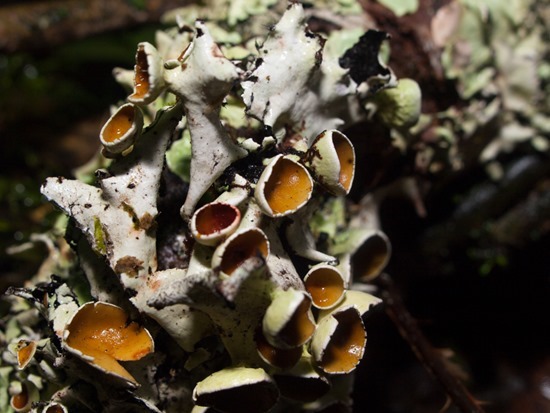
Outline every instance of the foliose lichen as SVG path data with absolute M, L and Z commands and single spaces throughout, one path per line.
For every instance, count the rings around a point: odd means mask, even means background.
M 488 1 L 454 0 L 439 9 L 430 23 L 434 47 L 442 51 L 441 62 L 445 77 L 456 84 L 460 100 L 441 112 L 424 114 L 416 126 L 405 135 L 396 133 L 411 147 L 415 146 L 417 155 L 416 168 L 428 174 L 436 174 L 459 170 L 480 163 L 486 165 L 488 174 L 496 181 L 502 178 L 504 169 L 498 160 L 521 145 L 530 147 L 541 155 L 549 152 L 550 102 L 548 98 L 549 73 L 548 58 L 550 51 L 547 40 L 549 18 L 544 5 L 536 1 L 514 1 L 506 2 Z
M 11 313 L 4 323 L 2 338 L 7 344 L 0 373 L 0 383 L 9 389 L 9 398 L 0 398 L 0 408 L 36 412 L 125 410 L 150 412 L 215 411 L 230 412 L 317 411 L 333 405 L 350 408 L 351 375 L 365 352 L 366 336 L 362 316 L 381 300 L 355 288 L 380 273 L 389 259 L 390 245 L 377 220 L 378 197 L 367 195 L 356 212 L 346 209 L 344 196 L 351 191 L 357 161 L 353 144 L 341 130 L 378 113 L 379 119 L 400 132 L 416 123 L 419 113 L 420 92 L 412 81 L 399 82 L 379 58 L 379 49 L 387 34 L 360 25 L 320 35 L 309 30 L 306 12 L 300 3 L 291 2 L 284 8 L 272 1 L 256 2 L 222 2 L 224 7 L 186 8 L 172 12 L 178 27 L 157 33 L 156 46 L 144 41 L 137 46 L 135 70 L 115 69 L 115 78 L 132 92 L 101 129 L 100 138 L 109 166 L 97 172 L 95 182 L 49 177 L 41 192 L 70 217 L 66 233 L 74 254 L 68 262 L 49 263 L 50 279 L 43 271 L 24 288 L 10 290 Z M 163 222 L 159 202 L 165 194 L 181 194 L 179 215 Z M 158 254 L 173 227 L 170 247 L 179 251 L 177 264 L 171 265 Z M 69 248 L 60 237 L 50 237 L 52 255 Z M 364 265 L 352 274 L 351 257 L 360 249 Z M 348 14 L 357 4 L 340 0 L 339 4 Z M 265 37 L 263 19 L 275 21 Z M 328 17 L 340 13 L 332 4 Z M 196 20 L 202 13 L 209 21 Z

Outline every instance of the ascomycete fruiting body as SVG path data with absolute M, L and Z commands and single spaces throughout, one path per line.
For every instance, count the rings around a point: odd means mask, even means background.
M 336 130 L 324 131 L 317 136 L 306 154 L 306 164 L 312 170 L 316 180 L 330 192 L 336 195 L 345 195 L 349 193 L 353 182 L 355 171 L 355 152 L 352 144 L 344 134 Z
M 327 309 L 335 306 L 344 298 L 346 287 L 346 283 L 343 276 L 337 268 L 333 266 L 325 264 L 318 264 L 310 269 L 304 278 L 305 289 L 311 294 L 314 307 L 322 309 Z
M 357 160 L 352 142 L 339 129 L 348 121 L 368 118 L 357 110 L 374 82 L 380 90 L 395 84 L 392 72 L 379 64 L 377 56 L 362 56 L 376 61 L 373 78 L 357 79 L 339 59 L 355 47 L 352 41 L 339 51 L 332 37 L 328 52 L 322 35 L 310 33 L 303 5 L 292 1 L 265 39 L 254 25 L 219 38 L 225 24 L 220 20 L 186 22 L 186 13 L 177 18 L 178 27 L 157 37 L 157 47 L 145 41 L 138 44 L 133 71 L 116 70 L 116 78 L 131 90 L 126 103 L 120 104 L 99 133 L 104 156 L 111 158 L 108 170 L 97 174 L 94 185 L 73 179 L 49 178 L 42 187 L 43 194 L 71 217 L 71 228 L 84 234 L 74 245 L 83 270 L 74 273 L 89 290 L 80 296 L 69 287 L 68 277 L 18 294 L 24 297 L 47 297 L 47 303 L 38 303 L 55 336 L 47 345 L 37 345 L 41 362 L 48 347 L 48 361 L 54 360 L 69 376 L 50 403 L 86 405 L 71 394 L 81 379 L 73 364 L 87 371 L 107 407 L 171 413 L 181 411 L 264 411 L 304 406 L 318 398 L 326 405 L 342 401 L 331 393 L 331 376 L 351 373 L 364 354 L 365 334 L 361 314 L 377 300 L 371 296 L 352 294 L 351 255 L 365 243 L 373 262 L 365 276 L 380 273 L 389 256 L 389 248 L 369 248 L 369 235 L 357 227 L 349 210 L 336 211 L 352 188 Z M 18 349 L 20 375 L 34 368 L 33 340 L 27 340 Z M 23 405 L 24 386 L 14 391 L 15 403 Z M 256 49 L 242 39 L 249 37 L 263 47 Z M 172 199 L 172 185 L 178 186 L 178 200 Z M 320 218 L 316 213 L 327 208 L 330 213 Z M 357 48 L 360 54 L 368 35 Z
M 212 246 L 217 244 L 230 235 L 236 230 L 240 222 L 241 214 L 238 208 L 230 204 L 219 202 L 214 202 L 203 206 L 196 211 L 193 215 L 190 222 L 190 227 L 191 233 L 197 242 L 203 244 Z
M 102 128 L 100 132 L 100 140 L 106 152 L 106 155 L 116 155 L 123 152 L 132 146 L 141 132 L 143 124 L 143 115 L 138 106 L 128 103 L 118 108 L 109 119 Z
M 270 161 L 260 177 L 256 186 L 255 195 L 257 201 L 263 212 L 272 217 L 280 217 L 295 213 L 299 209 L 305 205 L 310 198 L 313 190 L 313 182 L 308 171 L 299 163 L 290 158 L 282 155 L 278 155 Z
M 127 98 L 131 102 L 140 105 L 145 105 L 150 103 L 156 99 L 164 89 L 163 62 L 156 48 L 151 44 L 147 42 L 143 42 L 138 45 L 136 56 L 136 63 L 134 69 L 134 88 L 133 93 Z

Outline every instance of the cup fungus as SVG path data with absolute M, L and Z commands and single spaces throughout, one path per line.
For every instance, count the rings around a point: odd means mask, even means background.
M 18 341 L 15 348 L 18 366 L 19 369 L 24 369 L 34 357 L 37 347 L 37 342 L 32 340 L 27 340 L 23 339 Z
M 200 406 L 212 407 L 217 411 L 228 413 L 240 413 L 244 411 L 251 413 L 259 413 L 266 412 L 274 406 L 279 397 L 279 392 L 273 380 L 262 368 L 235 367 L 221 370 L 212 374 L 197 384 L 193 391 L 193 401 Z
M 237 228 L 240 222 L 241 215 L 238 208 L 227 203 L 217 202 L 212 202 L 198 209 L 193 215 L 190 222 L 190 226 L 191 232 L 196 241 L 202 244 L 212 246 L 217 244 L 234 232 Z
M 275 347 L 280 348 L 291 348 L 300 346 L 307 342 L 311 337 L 315 330 L 315 324 L 312 318 L 311 309 L 311 298 L 306 292 L 296 290 L 292 288 L 285 291 L 278 291 L 273 300 L 267 309 L 262 322 L 263 333 L 268 342 Z
M 369 281 L 377 277 L 382 271 L 388 263 L 391 253 L 391 245 L 385 234 L 380 231 L 376 231 L 367 237 L 359 248 L 355 252 L 353 256 L 353 266 L 361 272 L 359 276 L 362 281 Z
M 347 374 L 354 370 L 360 361 L 364 353 L 366 342 L 366 334 L 360 313 L 355 307 L 351 306 L 334 311 L 320 321 L 311 343 L 311 352 L 318 366 L 325 372 L 329 374 Z
M 100 132 L 100 140 L 106 151 L 110 154 L 118 154 L 123 152 L 133 145 L 136 139 L 141 132 L 143 125 L 143 115 L 140 109 L 133 104 L 127 103 L 118 108 L 103 126 Z
M 112 304 L 101 302 L 88 302 L 80 307 L 67 325 L 64 332 L 64 344 L 67 349 L 105 372 L 121 377 L 129 382 L 137 384 L 136 380 L 117 361 L 132 361 L 137 360 L 154 351 L 154 344 L 151 336 L 147 330 L 134 322 L 129 322 L 128 316 L 124 310 Z
M 310 269 L 304 278 L 305 287 L 312 298 L 313 305 L 320 309 L 328 309 L 333 307 L 339 303 L 344 297 L 346 287 L 344 279 L 338 269 L 330 265 L 322 263 L 314 266 Z
M 286 370 L 292 368 L 299 360 L 302 354 L 302 347 L 296 347 L 288 349 L 283 349 L 272 346 L 265 337 L 261 328 L 256 329 L 255 339 L 256 345 L 258 353 L 262 359 L 271 366 L 279 369 Z
M 163 68 L 163 61 L 156 48 L 148 42 L 140 42 L 138 46 L 136 54 L 136 63 L 134 67 L 134 84 L 133 93 L 128 97 L 128 101 L 136 104 L 145 105 L 154 101 L 164 89 Z
M 27 389 L 25 384 L 21 383 L 20 391 L 12 395 L 10 399 L 10 405 L 14 411 L 19 412 L 27 411 L 30 407 L 30 401 Z
M 351 188 L 353 181 L 355 169 L 355 152 L 353 146 L 348 138 L 342 133 L 336 130 L 327 130 L 317 136 L 306 154 L 305 163 L 312 172 L 316 180 L 326 189 L 331 193 L 335 195 L 344 195 L 348 194 Z
M 218 268 L 227 275 L 231 275 L 243 262 L 252 257 L 261 256 L 264 260 L 269 255 L 269 243 L 265 234 L 259 228 L 250 228 L 235 232 L 217 247 L 212 258 L 212 268 Z
M 29 381 L 18 381 L 10 383 L 9 393 L 11 394 L 10 401 L 10 407 L 17 413 L 21 413 L 30 411 L 33 403 L 39 401 L 39 394 L 38 390 L 34 384 Z
M 279 217 L 288 215 L 295 212 L 307 203 L 311 197 L 313 188 L 313 181 L 307 169 L 300 164 L 288 156 L 278 155 L 271 160 L 262 173 L 258 181 L 255 191 L 255 197 L 260 207 L 265 214 L 272 217 Z

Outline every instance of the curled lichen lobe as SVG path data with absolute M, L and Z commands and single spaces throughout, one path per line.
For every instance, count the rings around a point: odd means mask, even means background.
M 262 194 L 273 214 L 285 214 L 295 211 L 306 203 L 310 198 L 313 186 L 312 181 L 306 169 L 298 163 L 284 157 L 273 160 L 273 164 L 266 179 Z
M 236 220 L 238 216 L 238 210 L 235 208 L 227 204 L 217 203 L 219 204 L 214 204 L 209 208 L 202 209 L 197 215 L 196 220 L 197 229 L 201 235 L 210 235 L 226 228 Z
M 123 108 L 107 123 L 103 132 L 103 138 L 108 142 L 112 142 L 118 139 L 125 134 L 131 128 L 134 121 L 135 115 L 135 110 L 132 106 L 127 106 Z
M 137 381 L 117 362 L 122 361 L 138 360 L 154 351 L 154 342 L 148 331 L 136 322 L 129 320 L 129 316 L 122 308 L 103 302 L 89 302 L 79 308 L 66 327 L 63 335 L 65 347 L 71 351 L 76 353 L 101 369 L 107 372 L 121 377 L 131 382 Z
M 138 99 L 142 98 L 148 94 L 150 88 L 149 75 L 149 67 L 146 54 L 143 46 L 140 46 L 137 51 L 136 58 L 134 88 L 134 93 L 131 97 Z

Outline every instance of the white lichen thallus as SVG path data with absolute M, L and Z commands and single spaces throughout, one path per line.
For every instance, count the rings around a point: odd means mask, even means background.
M 338 56 L 323 57 L 324 40 L 308 31 L 302 5 L 292 2 L 263 45 L 256 66 L 246 72 L 223 55 L 204 22 L 197 20 L 192 40 L 177 58 L 164 61 L 160 52 L 148 42 L 138 44 L 130 101 L 116 110 L 99 133 L 105 154 L 114 158 L 109 176 L 99 178 L 97 187 L 70 180 L 49 179 L 43 187 L 43 193 L 70 214 L 96 254 L 109 265 L 105 273 L 113 274 L 137 311 L 152 318 L 188 355 L 189 366 L 208 360 L 200 348 L 202 338 L 216 334 L 229 362 L 219 371 L 205 371 L 192 392 L 194 411 L 265 412 L 280 402 L 308 403 L 322 397 L 329 403 L 333 376 L 353 372 L 365 352 L 366 334 L 361 315 L 379 300 L 367 294 L 351 291 L 350 254 L 369 238 L 365 233 L 351 234 L 341 249 L 322 251 L 309 227 L 311 214 L 329 196 L 343 197 L 351 191 L 355 174 L 356 157 L 352 142 L 336 128 L 344 122 L 330 113 L 331 106 L 339 110 L 358 87 L 338 63 Z M 118 361 L 138 359 L 154 351 L 153 339 L 147 330 L 131 321 L 123 309 L 99 300 L 71 308 L 70 316 L 53 323 L 65 351 L 131 389 L 139 383 Z M 172 139 L 184 126 L 191 137 L 190 185 L 179 214 L 189 226 L 189 265 L 159 271 L 156 240 L 157 201 L 166 150 Z M 239 82 L 242 87 L 243 113 L 273 130 L 272 145 L 252 145 L 228 132 L 232 127 L 220 119 L 220 107 Z M 146 127 L 143 122 L 164 92 L 175 95 L 177 104 L 165 109 Z M 368 275 L 380 272 L 390 254 L 376 243 L 373 268 Z M 261 158 L 254 175 L 238 169 L 236 164 L 249 155 Z M 151 403 L 160 405 L 171 397 L 184 397 L 173 392 L 166 396 L 151 386 Z M 310 261 L 311 268 L 301 275 L 293 264 L 295 255 Z M 281 125 L 287 121 L 297 139 L 286 137 Z M 234 182 L 216 194 L 222 178 Z M 285 60 L 292 75 L 279 69 Z M 88 276 L 95 290 L 98 277 Z

